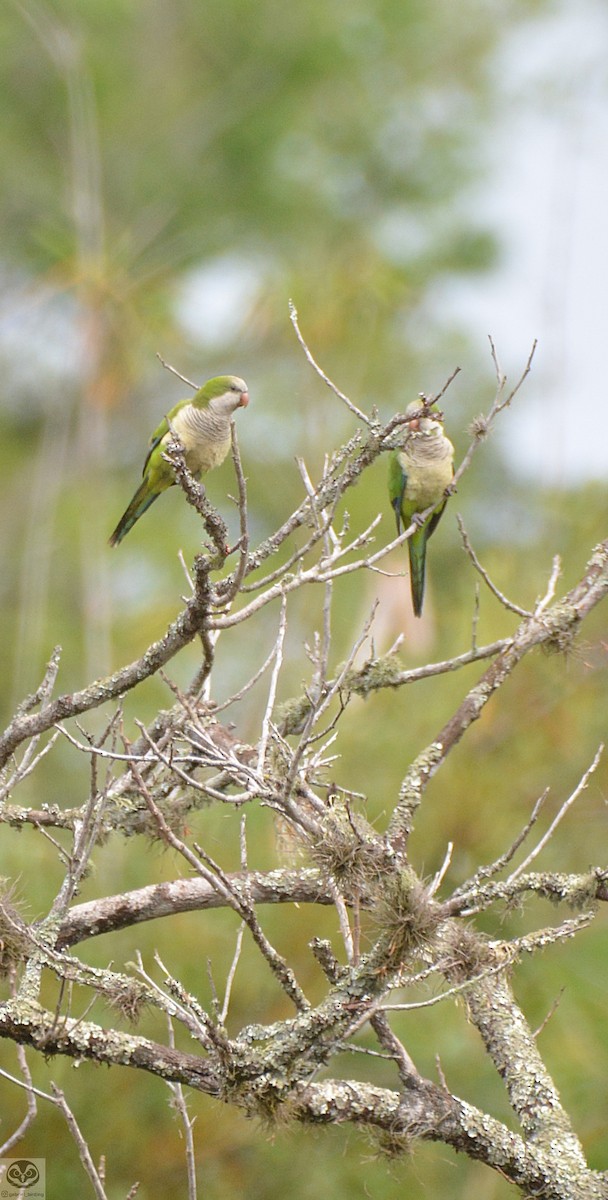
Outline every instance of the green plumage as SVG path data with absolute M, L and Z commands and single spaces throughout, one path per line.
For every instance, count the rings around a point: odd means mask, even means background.
M 389 461 L 388 495 L 396 517 L 398 533 L 409 527 L 414 516 L 432 507 L 433 510 L 408 541 L 411 593 L 414 612 L 418 618 L 422 612 L 425 582 L 426 549 L 428 540 L 436 528 L 446 504 L 445 492 L 453 476 L 453 446 L 443 433 L 441 422 L 432 415 L 422 416 L 422 401 L 413 401 L 406 410 L 408 417 L 402 446 L 393 452 Z
M 161 421 L 151 437 L 143 469 L 143 480 L 109 539 L 111 546 L 118 545 L 140 517 L 163 492 L 175 483 L 173 469 L 163 456 L 166 444 L 172 438 L 172 429 L 184 445 L 186 466 L 198 478 L 222 462 L 230 449 L 230 419 L 235 410 L 248 404 L 249 398 L 247 386 L 243 380 L 234 376 L 220 376 L 209 380 L 190 398 L 179 401 Z

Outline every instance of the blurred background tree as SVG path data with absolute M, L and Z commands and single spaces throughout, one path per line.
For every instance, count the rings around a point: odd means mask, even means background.
M 439 387 L 458 361 L 464 370 L 446 399 L 447 429 L 461 452 L 467 421 L 494 388 L 482 330 L 475 346 L 437 300 L 442 288 L 491 268 L 499 253 L 498 231 L 485 226 L 473 201 L 503 97 L 496 77 L 497 52 L 510 32 L 564 6 L 541 2 L 377 0 L 307 0 L 299 5 L 239 0 L 86 0 L 13 0 L 0 11 L 0 151 L 3 163 L 0 337 L 1 643 L 3 716 L 36 684 L 54 642 L 63 644 L 61 688 L 76 687 L 141 652 L 175 613 L 184 584 L 176 547 L 192 558 L 200 528 L 178 491 L 164 498 L 117 552 L 105 542 L 134 487 L 151 428 L 185 390 L 155 359 L 157 351 L 196 381 L 226 370 L 245 376 L 253 398 L 239 428 L 256 537 L 262 537 L 302 493 L 293 455 L 304 455 L 312 474 L 349 427 L 348 417 L 306 365 L 289 324 L 286 301 L 293 295 L 306 337 L 321 365 L 354 400 L 388 411 Z M 437 789 L 437 824 L 427 810 L 415 834 L 420 860 L 434 870 L 452 839 L 456 874 L 502 850 L 541 790 L 550 783 L 561 800 L 590 761 L 605 731 L 606 661 L 601 613 L 594 615 L 587 644 L 570 661 L 541 659 L 510 692 L 511 710 L 487 711 L 477 730 L 478 770 L 454 756 L 448 795 Z M 258 1131 L 229 1114 L 223 1124 L 198 1097 L 205 1194 L 273 1196 L 280 1176 L 299 1198 L 330 1189 L 336 1195 L 401 1193 L 407 1177 L 408 1195 L 504 1196 L 499 1182 L 424 1149 L 425 1165 L 371 1163 L 350 1139 L 346 1156 L 338 1133 L 321 1142 L 298 1130 L 268 1146 Z M 604 530 L 605 497 L 593 483 L 550 493 L 517 478 L 490 446 L 467 477 L 458 505 L 497 584 L 527 605 L 542 591 L 554 552 L 562 554 L 567 587 Z M 346 583 L 342 593 L 344 646 L 379 593 L 378 640 L 384 649 L 406 628 L 406 659 L 459 652 L 469 644 L 474 584 L 449 515 L 432 541 L 426 621 L 413 629 L 405 580 L 370 578 L 367 595 Z M 573 948 L 546 956 L 545 992 L 527 998 L 541 1021 L 567 978 L 577 1003 L 547 1027 L 562 1061 L 562 1084 L 589 1114 L 582 1135 L 601 1158 L 608 1148 L 590 1099 L 608 1067 L 604 1043 L 590 1055 L 602 986 L 595 974 L 598 925 Z M 353 708 L 350 742 L 343 742 L 344 773 L 372 789 L 374 760 L 383 756 L 385 795 L 394 795 L 406 761 L 432 734 L 463 685 L 449 677 L 428 685 L 428 706 L 410 712 L 405 698 L 379 697 Z M 131 1131 L 111 1103 L 115 1082 L 97 1075 L 93 1086 L 109 1098 L 98 1142 L 152 1195 L 169 1188 L 182 1150 L 160 1084 L 121 1081 L 140 1117 Z M 593 860 L 604 823 L 605 768 L 578 807 L 563 869 Z M 177 864 L 128 843 L 99 856 L 98 871 L 116 875 L 116 889 L 171 875 Z M 34 908 L 46 902 L 48 848 L 33 834 L 23 834 L 23 860 L 7 864 Z M 352 526 L 387 508 L 383 464 L 348 499 Z M 48 800 L 76 803 L 84 781 L 63 771 L 60 747 L 49 761 Z M 302 682 L 301 650 L 317 616 L 301 603 L 293 635 L 293 688 Z M 192 955 L 200 968 L 200 923 L 183 917 L 184 943 L 175 949 L 175 974 Z M 242 644 L 242 672 L 259 662 L 277 634 L 270 616 L 257 645 Z M 504 633 L 504 613 L 491 599 L 483 599 L 478 637 Z M 168 697 L 154 681 L 126 709 L 144 718 Z M 237 524 L 225 494 L 234 488 L 228 463 L 210 484 L 210 494 Z M 454 1087 L 465 1091 L 472 1047 L 453 1044 Z M 512 739 L 524 716 L 528 738 L 514 759 Z M 60 1194 L 80 1195 L 70 1179 L 70 1147 Z M 381 825 L 384 800 L 375 792 L 367 810 Z M 573 1038 L 571 1022 L 580 1005 L 589 1019 Z M 234 658 L 225 663 L 226 695 L 236 683 Z M 445 1024 L 445 1013 L 421 1022 L 422 1044 L 434 1021 Z M 262 821 L 259 842 L 272 855 L 271 835 Z M 183 678 L 196 666 L 191 651 L 184 653 Z M 247 738 L 248 704 L 242 704 L 240 735 Z M 377 536 L 393 536 L 388 510 Z M 155 931 L 143 935 L 144 948 L 158 943 Z

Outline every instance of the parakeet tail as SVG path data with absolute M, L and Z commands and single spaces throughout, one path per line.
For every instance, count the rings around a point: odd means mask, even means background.
M 420 617 L 422 613 L 425 583 L 426 538 L 426 530 L 422 530 L 409 539 L 408 546 L 409 554 L 411 595 L 414 613 L 416 617 Z
M 136 522 L 157 498 L 160 492 L 151 492 L 148 482 L 144 480 L 138 489 L 109 539 L 109 545 L 114 546 L 119 544 Z

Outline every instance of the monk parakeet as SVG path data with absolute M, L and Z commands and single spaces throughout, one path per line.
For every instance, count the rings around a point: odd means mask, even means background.
M 454 449 L 451 442 L 444 436 L 441 420 L 431 412 L 424 416 L 423 401 L 418 400 L 409 404 L 406 410 L 405 432 L 402 445 L 392 453 L 389 464 L 389 497 L 396 516 L 398 534 L 410 525 L 415 514 L 421 514 L 431 506 L 435 509 L 408 541 L 411 591 L 414 612 L 417 617 L 421 616 L 424 592 L 426 549 L 427 540 L 435 530 L 446 504 L 445 490 L 452 481 Z
M 135 523 L 162 492 L 175 483 L 172 467 L 163 458 L 164 448 L 172 436 L 169 423 L 184 445 L 186 466 L 197 478 L 223 462 L 229 451 L 231 442 L 230 418 L 238 407 L 245 407 L 249 401 L 248 387 L 243 380 L 234 376 L 221 376 L 210 379 L 191 397 L 178 402 L 162 420 L 152 435 L 143 469 L 143 480 L 109 540 L 112 546 L 118 545 Z

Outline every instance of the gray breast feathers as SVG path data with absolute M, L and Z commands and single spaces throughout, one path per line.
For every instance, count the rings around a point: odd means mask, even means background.
M 201 409 L 189 404 L 176 414 L 173 423 L 174 427 L 185 447 L 187 467 L 195 474 L 203 473 L 219 465 L 226 457 L 229 451 L 231 442 L 230 429 L 230 417 L 207 408 Z

